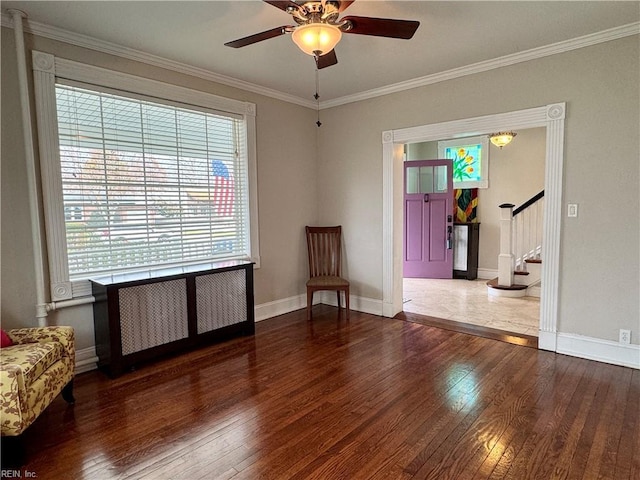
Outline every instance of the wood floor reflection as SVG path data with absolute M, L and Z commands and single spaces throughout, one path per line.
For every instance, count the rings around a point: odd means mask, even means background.
M 403 282 L 403 295 L 404 299 L 403 310 L 408 313 L 415 313 L 463 323 L 537 337 L 539 328 L 540 306 L 539 298 L 531 297 L 516 298 L 490 297 L 487 293 L 486 280 L 479 279 L 471 281 L 460 279 L 414 279 L 406 278 Z
M 149 364 L 112 381 L 96 370 L 76 377 L 76 405 L 70 408 L 58 398 L 25 433 L 28 462 L 24 468 L 41 479 L 439 479 L 525 479 L 578 478 L 640 479 L 640 371 L 579 359 L 404 321 L 353 312 L 349 322 L 332 307 L 317 305 L 312 322 L 306 322 L 304 309 L 258 323 L 255 337 L 241 338 Z

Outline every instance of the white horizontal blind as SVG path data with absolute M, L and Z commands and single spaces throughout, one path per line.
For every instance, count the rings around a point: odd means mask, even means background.
M 66 236 L 70 279 L 76 280 L 100 274 L 249 256 L 247 155 L 243 148 L 244 121 L 233 115 L 162 103 L 65 85 L 56 84 L 56 96 Z

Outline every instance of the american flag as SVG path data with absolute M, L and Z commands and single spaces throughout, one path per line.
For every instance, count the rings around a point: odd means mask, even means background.
M 234 198 L 234 181 L 227 167 L 221 160 L 211 160 L 211 171 L 212 181 L 211 188 L 212 202 L 218 215 L 225 216 L 230 216 L 233 214 Z

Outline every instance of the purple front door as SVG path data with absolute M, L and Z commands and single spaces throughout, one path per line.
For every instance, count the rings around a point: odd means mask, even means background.
M 403 260 L 404 278 L 453 278 L 453 268 L 452 231 L 453 225 L 453 196 L 452 163 L 450 159 L 437 160 L 411 161 L 404 162 L 404 243 Z

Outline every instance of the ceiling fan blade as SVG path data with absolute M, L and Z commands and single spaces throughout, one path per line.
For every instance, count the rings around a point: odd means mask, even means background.
M 316 58 L 316 64 L 318 69 L 325 68 L 334 65 L 338 63 L 337 57 L 334 49 L 327 53 Z
M 293 7 L 291 8 L 299 9 L 299 7 L 295 2 L 291 1 L 275 1 L 263 0 L 264 2 L 276 7 L 284 11 L 286 11 L 288 7 Z
M 234 48 L 238 48 L 253 44 L 261 41 L 280 36 L 286 34 L 288 30 L 295 28 L 291 26 L 281 26 L 259 33 L 229 42 L 225 43 L 224 45 Z
M 344 33 L 368 35 L 404 39 L 411 39 L 421 23 L 416 21 L 374 18 L 370 17 L 348 16 L 342 18 L 342 21 L 347 21 L 351 23 L 351 28 L 342 30 Z

